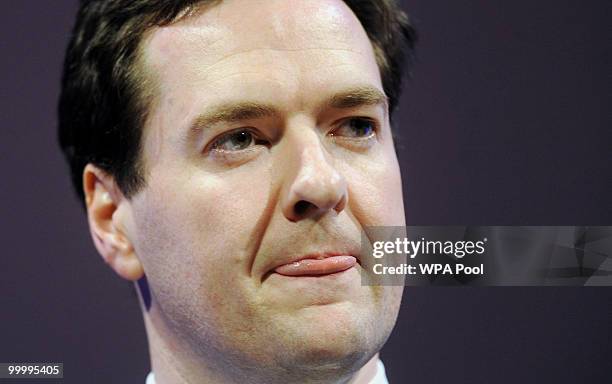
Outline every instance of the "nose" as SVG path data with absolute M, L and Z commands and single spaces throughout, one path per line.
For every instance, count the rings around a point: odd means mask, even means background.
M 345 207 L 348 201 L 347 183 L 345 177 L 326 159 L 325 150 L 317 136 L 309 139 L 303 139 L 294 145 L 291 151 L 294 164 L 284 188 L 281 204 L 284 215 L 288 220 L 295 222 L 308 218 L 318 218 L 330 212 L 340 213 Z

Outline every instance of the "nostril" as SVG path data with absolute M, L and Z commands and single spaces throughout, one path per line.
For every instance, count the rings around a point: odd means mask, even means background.
M 294 207 L 294 212 L 298 215 L 300 216 L 305 215 L 311 205 L 311 203 L 307 201 L 303 200 L 301 200 L 296 203 Z

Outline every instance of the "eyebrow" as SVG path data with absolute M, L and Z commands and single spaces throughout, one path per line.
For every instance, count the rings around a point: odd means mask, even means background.
M 192 134 L 197 134 L 207 127 L 220 123 L 235 122 L 268 117 L 279 116 L 280 112 L 272 106 L 256 102 L 242 101 L 224 103 L 213 107 L 208 111 L 196 117 L 191 126 L 190 130 Z M 383 92 L 371 86 L 358 86 L 340 92 L 333 95 L 325 104 L 327 107 L 337 109 L 347 109 L 370 105 L 381 105 L 387 108 L 388 102 L 388 98 Z
M 370 105 L 381 105 L 387 107 L 388 103 L 388 98 L 383 92 L 371 86 L 359 86 L 357 87 L 351 88 L 334 95 L 329 101 L 328 106 L 332 108 L 341 109 L 346 109 Z
M 227 122 L 234 122 L 280 115 L 279 112 L 272 106 L 254 102 L 237 102 L 223 104 L 213 107 L 208 111 L 198 116 L 191 125 L 191 131 L 196 133 L 207 127 L 218 123 Z

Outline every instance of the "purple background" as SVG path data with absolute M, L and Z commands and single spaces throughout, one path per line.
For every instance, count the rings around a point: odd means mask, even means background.
M 401 132 L 400 146 L 408 224 L 559 225 L 612 225 L 612 120 L 610 115 L 612 2 L 606 1 L 508 1 L 404 0 L 404 4 L 421 32 L 414 79 L 407 83 L 397 122 Z M 0 209 L 3 252 L 0 262 L 0 362 L 64 362 L 65 383 L 142 383 L 149 368 L 146 336 L 133 290 L 108 269 L 92 247 L 84 215 L 71 190 L 67 170 L 56 144 L 56 107 L 62 58 L 76 8 L 76 1 L 50 2 L 12 2 L 5 9 L 1 25 L 2 127 Z M 382 354 L 392 383 L 437 383 L 610 383 L 612 304 L 612 288 L 407 288 L 399 322 Z

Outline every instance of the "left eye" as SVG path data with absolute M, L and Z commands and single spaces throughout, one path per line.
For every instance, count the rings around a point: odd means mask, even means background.
M 343 122 L 337 129 L 332 132 L 332 136 L 340 136 L 348 138 L 369 138 L 375 134 L 376 127 L 374 122 L 368 119 L 364 118 L 352 118 Z

